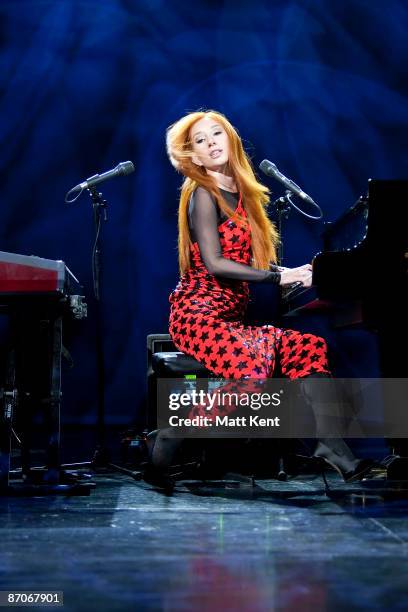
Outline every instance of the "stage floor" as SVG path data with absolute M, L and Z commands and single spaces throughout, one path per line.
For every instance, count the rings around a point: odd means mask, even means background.
M 253 488 L 248 482 L 216 481 L 206 484 L 188 481 L 177 487 L 171 496 L 158 492 L 148 485 L 117 473 L 96 475 L 96 487 L 88 497 L 53 496 L 30 498 L 0 498 L 1 590 L 64 590 L 64 611 L 115 610 L 239 611 L 294 610 L 298 612 L 328 610 L 407 610 L 408 594 L 406 567 L 408 548 L 408 500 L 381 500 L 373 490 L 362 499 L 359 485 L 343 485 L 336 475 L 330 476 L 329 483 L 340 497 L 332 500 L 325 495 L 321 477 L 297 479 L 284 483 L 273 480 L 258 480 Z

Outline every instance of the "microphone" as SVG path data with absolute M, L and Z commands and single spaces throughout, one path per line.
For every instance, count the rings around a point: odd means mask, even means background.
M 114 168 L 101 174 L 97 174 L 88 178 L 84 181 L 74 187 L 71 191 L 81 190 L 93 187 L 111 178 L 118 176 L 123 176 L 127 175 L 135 171 L 134 164 L 130 161 L 120 163 Z
M 301 198 L 306 202 L 317 206 L 311 197 L 307 194 L 295 183 L 291 180 L 286 177 L 280 172 L 275 164 L 270 161 L 265 159 L 260 163 L 259 168 L 268 176 L 274 177 L 279 181 L 290 191 Z

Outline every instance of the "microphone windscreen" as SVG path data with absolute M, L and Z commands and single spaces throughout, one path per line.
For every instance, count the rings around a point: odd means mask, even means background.
M 116 169 L 118 170 L 118 174 L 123 176 L 132 173 L 135 169 L 134 164 L 130 161 L 125 161 L 127 162 L 122 162 L 117 165 Z
M 274 164 L 270 161 L 266 159 L 260 163 L 259 167 L 265 174 L 269 176 L 273 176 L 277 169 L 276 165 Z

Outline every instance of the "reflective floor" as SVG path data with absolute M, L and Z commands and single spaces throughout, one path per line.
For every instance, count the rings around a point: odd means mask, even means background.
M 64 610 L 121 610 L 252 611 L 281 610 L 298 612 L 328 610 L 408 610 L 408 501 L 391 496 L 388 501 L 374 489 L 361 497 L 359 485 L 343 485 L 335 474 L 329 480 L 334 499 L 326 497 L 322 480 L 318 477 L 297 478 L 285 483 L 274 480 L 258 480 L 253 488 L 249 482 L 215 481 L 206 484 L 194 482 L 183 483 L 169 496 L 122 474 L 113 473 L 95 476 L 96 487 L 89 496 L 68 497 L 0 498 L 1 523 L 0 590 L 64 590 Z

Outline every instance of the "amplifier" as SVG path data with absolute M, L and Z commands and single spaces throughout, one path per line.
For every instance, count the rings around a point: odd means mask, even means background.
M 175 352 L 178 350 L 175 346 L 171 339 L 169 334 L 149 334 L 147 337 L 147 369 L 149 374 L 151 367 L 152 354 L 159 352 Z
M 147 337 L 147 403 L 145 419 L 145 425 L 147 430 L 150 431 L 156 427 L 157 417 L 156 394 L 157 394 L 156 385 L 156 378 L 151 366 L 153 354 L 159 352 L 177 352 L 178 349 L 176 348 L 171 339 L 169 334 L 149 334 Z

